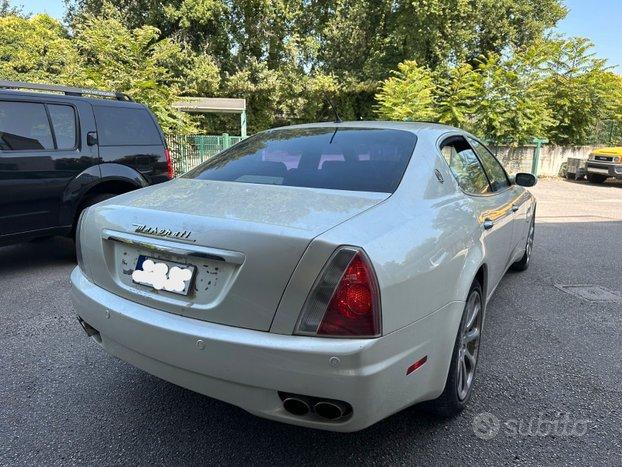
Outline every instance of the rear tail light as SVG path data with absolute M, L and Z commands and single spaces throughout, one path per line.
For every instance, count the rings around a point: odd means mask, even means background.
M 342 247 L 336 251 L 323 269 L 305 303 L 295 333 L 305 335 L 343 337 L 378 337 L 381 333 L 381 317 L 379 289 L 374 271 L 369 260 L 363 250 L 353 247 Z
M 170 150 L 167 148 L 165 148 L 164 152 L 166 160 L 167 166 L 167 175 L 169 179 L 170 180 L 174 178 L 174 169 L 171 156 Z

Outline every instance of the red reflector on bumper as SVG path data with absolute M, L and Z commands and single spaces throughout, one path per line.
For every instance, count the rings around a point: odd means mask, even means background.
M 427 362 L 427 355 L 426 355 L 414 363 L 407 369 L 406 374 L 408 375 L 412 373 L 419 368 L 424 364 Z

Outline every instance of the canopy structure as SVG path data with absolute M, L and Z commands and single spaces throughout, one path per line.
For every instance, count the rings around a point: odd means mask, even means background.
M 188 97 L 172 104 L 173 108 L 184 112 L 195 113 L 240 113 L 241 137 L 247 137 L 246 106 L 246 100 L 238 98 L 218 98 L 196 97 Z

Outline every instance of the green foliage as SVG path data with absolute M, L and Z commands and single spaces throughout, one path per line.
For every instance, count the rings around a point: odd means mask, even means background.
M 476 109 L 478 96 L 480 96 L 481 86 L 480 77 L 471 65 L 465 63 L 458 66 L 441 69 L 436 73 L 435 112 L 435 119 L 440 123 L 466 128 L 471 126 L 472 117 L 475 113 Z
M 544 137 L 549 127 L 554 124 L 551 111 L 544 100 L 545 92 L 539 81 L 539 73 L 534 73 L 539 64 L 528 61 L 534 56 L 519 53 L 513 55 L 511 59 L 503 60 L 499 55 L 491 55 L 481 62 L 477 69 L 479 80 L 478 99 L 473 116 L 472 131 L 485 135 L 487 140 L 499 144 L 511 144 L 530 143 L 534 137 Z
M 16 16 L 10 16 L 0 17 L 0 55 L 2 59 L 0 63 L 0 76 L 4 79 L 8 79 L 41 82 L 65 82 L 71 80 L 75 76 L 78 80 L 82 74 L 77 52 L 70 38 L 59 22 L 46 15 L 38 15 L 29 19 Z
M 252 131 L 294 122 L 331 118 L 322 96 L 316 91 L 318 77 L 329 76 L 338 86 L 329 86 L 331 95 L 344 119 L 374 118 L 375 98 L 382 81 L 393 76 L 391 72 L 402 62 L 415 61 L 434 72 L 440 68 L 451 69 L 450 63 L 468 63 L 475 68 L 478 57 L 501 52 L 510 47 L 522 47 L 537 39 L 566 14 L 560 0 L 314 0 L 166 0 L 155 2 L 148 0 L 116 0 L 114 3 L 129 30 L 148 25 L 158 28 L 161 38 L 170 38 L 188 45 L 195 52 L 212 56 L 219 70 L 220 83 L 215 95 L 248 98 L 248 120 Z M 107 0 L 67 0 L 69 7 L 68 21 L 76 28 L 84 15 L 100 15 Z M 455 107 L 451 104 L 442 118 L 449 122 L 464 122 L 465 116 L 451 113 Z
M 397 120 L 413 121 L 420 120 L 429 120 L 437 116 L 433 106 L 433 97 L 436 91 L 433 74 L 428 68 L 420 66 L 414 61 L 406 61 L 398 65 L 398 70 L 389 78 L 385 81 L 381 90 L 376 96 L 378 103 L 378 112 L 382 117 Z
M 184 92 L 192 94 L 211 94 L 217 92 L 220 82 L 219 68 L 210 56 L 195 52 L 184 44 L 171 39 L 161 39 L 159 30 L 151 26 L 144 26 L 130 30 L 122 22 L 120 13 L 108 4 L 104 4 L 104 10 L 97 16 L 85 13 L 71 36 L 61 23 L 46 15 L 37 15 L 31 18 L 12 16 L 0 17 L 0 54 L 5 59 L 0 62 L 0 76 L 5 79 L 63 84 L 125 92 L 137 101 L 147 103 L 158 118 L 165 131 L 188 132 L 197 129 L 189 115 L 172 109 L 171 104 Z
M 616 118 L 616 101 L 619 105 L 620 79 L 607 70 L 605 60 L 597 59 L 591 51 L 592 44 L 586 39 L 576 38 L 570 40 L 559 40 L 555 43 L 556 49 L 551 62 L 550 75 L 545 84 L 549 91 L 547 102 L 548 106 L 554 109 L 557 123 L 550 133 L 551 139 L 561 144 L 584 144 L 589 141 L 597 123 L 608 118 Z M 618 112 L 617 118 L 621 119 Z
M 609 141 L 622 136 L 622 80 L 591 54 L 591 43 L 582 39 L 547 39 L 548 32 L 566 13 L 562 0 L 164 0 L 65 0 L 69 8 L 65 26 L 43 14 L 27 19 L 6 0 L 0 0 L 0 77 L 5 78 L 89 86 L 122 91 L 152 107 L 165 130 L 179 132 L 202 131 L 238 133 L 238 119 L 228 115 L 191 116 L 173 111 L 170 104 L 181 96 L 223 96 L 247 98 L 249 132 L 292 123 L 333 119 L 327 96 L 336 104 L 343 120 L 383 118 L 402 120 L 434 120 L 468 129 L 495 143 L 522 144 L 537 136 L 562 144 L 581 144 L 598 140 L 607 133 Z
M 479 59 L 475 67 L 467 63 L 430 70 L 408 61 L 399 65 L 400 74 L 384 81 L 378 96 L 380 117 L 401 121 L 410 113 L 420 119 L 431 118 L 436 121 L 461 127 L 483 136 L 489 141 L 498 144 L 522 144 L 531 142 L 534 137 L 545 137 L 557 144 L 589 144 L 595 142 L 596 129 L 603 120 L 611 121 L 617 129 L 622 121 L 622 78 L 607 70 L 604 60 L 595 59 L 590 52 L 591 44 L 585 39 L 536 41 L 529 47 L 514 50 L 509 55 L 490 54 Z M 609 140 L 614 139 L 611 130 Z
M 190 131 L 194 129 L 188 114 L 175 111 L 170 106 L 184 90 L 203 90 L 212 91 L 216 89 L 219 81 L 216 67 L 207 56 L 198 67 L 199 58 L 191 51 L 171 39 L 159 39 L 159 31 L 151 26 L 145 26 L 131 30 L 127 29 L 121 21 L 118 12 L 109 7 L 103 16 L 84 15 L 81 22 L 74 30 L 74 44 L 83 63 L 87 79 L 82 81 L 83 86 L 107 89 L 121 90 L 136 100 L 148 103 L 166 131 Z

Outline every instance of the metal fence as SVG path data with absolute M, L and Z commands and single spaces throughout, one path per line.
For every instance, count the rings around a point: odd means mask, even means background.
M 225 149 L 242 140 L 241 136 L 221 135 L 165 135 L 173 163 L 175 175 L 179 175 L 184 173 Z

